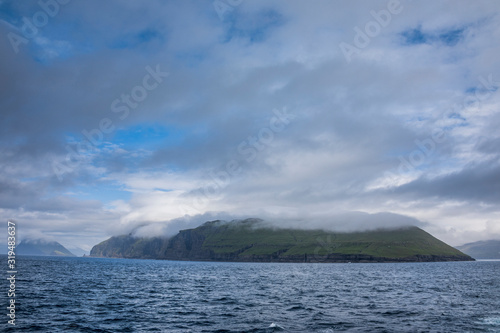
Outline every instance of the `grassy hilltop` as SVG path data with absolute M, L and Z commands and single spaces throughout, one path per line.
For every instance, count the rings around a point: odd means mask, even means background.
M 91 256 L 104 257 L 143 258 L 181 260 L 284 262 L 378 262 L 401 261 L 437 261 L 470 260 L 473 259 L 416 227 L 409 227 L 400 229 L 342 233 L 319 230 L 283 229 L 274 228 L 257 219 L 246 219 L 248 220 L 230 222 L 218 221 L 207 222 L 199 227 L 180 231 L 177 235 L 169 239 L 157 237 L 151 238 L 135 238 L 131 236 L 123 236 L 113 237 L 95 246 L 91 252 Z

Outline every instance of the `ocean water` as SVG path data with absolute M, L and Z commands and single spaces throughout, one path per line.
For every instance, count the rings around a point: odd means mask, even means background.
M 5 278 L 1 300 L 5 314 L 0 331 L 15 332 L 325 332 L 500 332 L 500 261 L 430 263 L 336 264 L 236 263 L 194 262 L 85 258 L 17 257 L 18 270 L 16 285 L 16 327 L 7 324 L 7 282 Z M 7 266 L 6 257 L 2 256 L 3 267 Z

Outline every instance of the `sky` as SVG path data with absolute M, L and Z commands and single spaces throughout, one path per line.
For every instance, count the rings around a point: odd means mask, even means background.
M 113 235 L 140 230 L 142 235 L 157 235 L 194 227 L 207 220 L 260 217 L 281 225 L 353 230 L 412 222 L 450 245 L 500 237 L 500 61 L 500 3 L 496 1 L 371 1 L 221 0 L 131 1 L 63 0 L 17 1 L 0 0 L 0 219 L 17 221 L 18 238 L 41 237 L 86 250 Z

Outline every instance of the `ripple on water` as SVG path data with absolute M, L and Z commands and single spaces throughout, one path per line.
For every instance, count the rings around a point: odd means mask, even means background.
M 130 260 L 107 260 L 91 258 L 38 258 L 26 257 L 19 263 L 20 279 L 17 301 L 19 305 L 17 332 L 273 332 L 281 330 L 287 332 L 421 332 L 491 332 L 500 331 L 500 282 L 498 278 L 500 262 L 386 264 L 325 264 L 319 265 L 297 264 L 211 263 Z

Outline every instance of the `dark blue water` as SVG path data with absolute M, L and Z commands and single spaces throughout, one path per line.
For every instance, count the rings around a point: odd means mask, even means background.
M 407 263 L 373 264 L 286 264 L 252 263 L 212 263 L 82 258 L 18 257 L 17 299 L 15 332 L 293 332 L 500 332 L 500 262 Z M 7 323 L 7 282 L 4 278 L 4 291 L 1 299 L 5 313 L 0 327 L 6 331 L 11 331 Z M 2 266 L 6 268 L 6 258 L 2 255 Z

